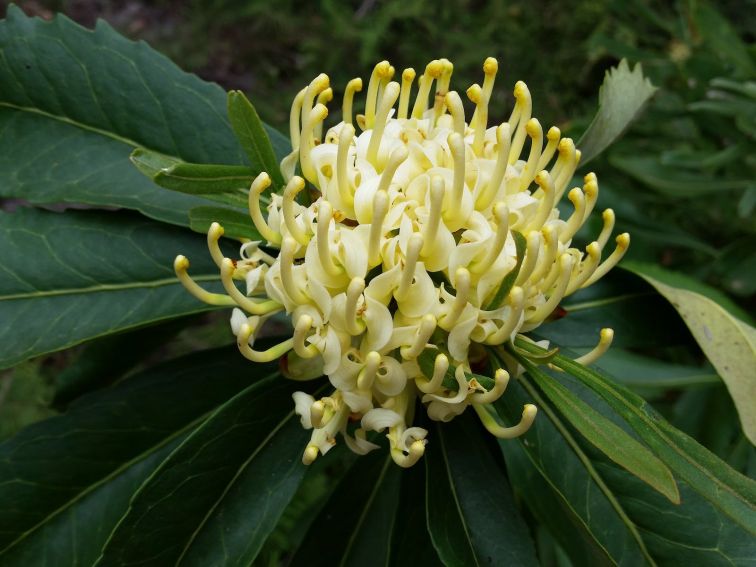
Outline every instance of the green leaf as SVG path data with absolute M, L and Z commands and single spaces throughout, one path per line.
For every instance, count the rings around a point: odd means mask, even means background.
M 537 565 L 534 546 L 527 528 L 514 503 L 509 485 L 503 471 L 497 464 L 483 440 L 486 433 L 470 413 L 435 428 L 433 441 L 426 450 L 426 492 L 427 520 L 432 542 L 445 566 L 496 565 Z
M 648 557 L 643 540 L 614 493 L 609 490 L 585 453 L 562 423 L 555 411 L 549 409 L 548 402 L 535 399 L 524 390 L 525 381 L 521 379 L 510 384 L 505 394 L 495 403 L 495 407 L 506 423 L 515 423 L 520 419 L 523 405 L 535 401 L 540 409 L 538 416 L 527 433 L 513 440 L 500 440 L 499 445 L 504 455 L 510 479 L 515 490 L 538 520 L 544 523 L 577 565 L 621 565 L 626 566 L 647 565 Z
M 527 242 L 522 233 L 513 230 L 511 233 L 515 242 L 517 259 L 515 267 L 505 276 L 491 301 L 485 309 L 489 310 L 497 309 L 509 294 L 519 274 L 526 250 Z
M 402 483 L 390 544 L 390 557 L 387 565 L 398 567 L 415 567 L 439 564 L 439 558 L 435 551 L 427 528 L 426 515 L 425 486 L 425 473 L 423 465 L 419 463 L 402 472 Z
M 646 444 L 672 471 L 676 479 L 685 481 L 724 516 L 728 517 L 748 531 L 756 534 L 756 524 L 753 519 L 756 508 L 756 482 L 741 475 L 685 434 L 673 427 L 659 415 L 641 398 L 608 378 L 561 355 L 556 355 L 552 363 L 577 379 L 600 396 L 639 436 Z M 542 348 L 518 339 L 517 344 L 526 350 L 533 352 L 543 352 Z
M 282 379 L 277 370 L 267 367 L 265 378 L 260 378 L 221 406 L 186 438 L 143 484 L 133 497 L 127 511 L 110 537 L 100 558 L 98 565 L 133 564 L 161 566 L 180 563 L 199 564 L 250 565 L 302 481 L 306 468 L 301 462 L 301 453 L 309 436 L 293 413 L 292 393 L 303 385 Z
M 55 376 L 55 389 L 52 405 L 58 407 L 65 406 L 68 402 L 89 391 L 105 387 L 128 372 L 157 350 L 163 348 L 166 341 L 179 332 L 188 322 L 184 317 L 148 327 L 104 337 L 88 343 L 79 356 Z
M 229 91 L 227 101 L 228 115 L 235 134 L 255 170 L 268 172 L 275 187 L 282 188 L 285 183 L 275 154 L 263 125 L 253 105 L 241 91 Z
M 753 376 L 756 365 L 756 329 L 744 321 L 750 318 L 719 293 L 687 277 L 654 266 L 631 263 L 626 268 L 637 273 L 657 289 L 676 309 L 700 346 L 727 386 L 737 409 L 744 432 L 752 443 L 756 443 L 756 381 Z M 742 316 L 745 320 L 737 319 L 737 315 Z
M 176 254 L 183 253 L 194 262 L 190 272 L 201 284 L 217 291 L 218 270 L 210 258 L 204 238 L 134 215 L 85 211 L 69 211 L 64 214 L 20 208 L 16 213 L 0 213 L 0 268 L 5 275 L 0 281 L 0 319 L 4 323 L 0 332 L 0 367 L 6 367 L 33 356 L 72 346 L 96 337 L 208 309 L 205 305 L 190 295 L 176 279 L 172 265 Z
M 664 165 L 655 155 L 624 155 L 612 152 L 609 159 L 611 165 L 653 189 L 663 195 L 678 198 L 696 197 L 743 189 L 752 182 L 748 179 L 731 179 L 720 176 L 711 176 L 706 174 Z
M 57 565 L 93 565 L 110 531 L 124 512 L 135 489 L 185 435 L 203 421 L 218 406 L 247 386 L 256 374 L 273 372 L 274 367 L 251 366 L 234 348 L 199 353 L 167 362 L 124 381 L 112 388 L 85 397 L 74 403 L 66 414 L 31 426 L 0 446 L 0 563 L 23 566 L 44 564 L 54 557 Z
M 618 66 L 607 71 L 599 93 L 599 109 L 588 128 L 577 144 L 582 153 L 580 164 L 584 166 L 603 151 L 626 130 L 629 125 L 638 117 L 646 103 L 657 90 L 643 74 L 641 65 L 637 63 L 631 72 L 626 59 L 622 59 Z
M 218 222 L 224 229 L 224 235 L 229 238 L 238 239 L 247 239 L 260 241 L 265 240 L 257 231 L 249 215 L 249 214 L 232 209 L 217 207 L 203 207 L 192 208 L 189 214 L 191 230 L 201 233 L 206 233 L 213 222 Z
M 189 162 L 246 164 L 247 159 L 234 136 L 226 115 L 224 90 L 185 72 L 143 42 L 136 43 L 123 38 L 101 20 L 94 31 L 84 29 L 62 15 L 49 22 L 25 16 L 18 7 L 9 6 L 6 20 L 0 22 L 0 161 L 0 197 L 19 197 L 34 203 L 74 203 L 132 208 L 159 220 L 186 225 L 188 209 L 208 202 L 204 199 L 159 190 L 130 165 L 129 154 L 139 146 Z M 289 153 L 289 144 L 282 135 L 269 131 L 280 158 Z
M 219 202 L 246 210 L 248 206 L 248 189 L 254 177 L 254 171 L 246 166 L 241 166 L 210 164 L 191 164 L 141 148 L 132 151 L 130 159 L 137 168 L 162 188 Z
M 674 479 L 668 468 L 645 447 L 612 422 L 593 409 L 559 382 L 556 377 L 545 373 L 523 356 L 516 357 L 539 387 L 564 417 L 576 429 L 590 442 L 612 460 L 651 486 L 675 504 L 680 504 L 680 495 Z
M 609 327 L 615 331 L 613 346 L 624 348 L 654 348 L 660 345 L 690 344 L 690 334 L 673 308 L 649 285 L 639 277 L 621 270 L 614 270 L 598 282 L 570 296 L 561 306 L 566 312 L 562 318 L 542 324 L 532 335 L 548 339 L 555 345 L 564 348 L 593 348 L 597 343 L 601 328 Z
M 391 539 L 401 485 L 401 469 L 386 455 L 385 450 L 377 450 L 359 459 L 333 493 L 312 524 L 306 536 L 289 563 L 292 567 L 303 565 L 310 567 L 344 565 L 385 565 L 389 558 Z

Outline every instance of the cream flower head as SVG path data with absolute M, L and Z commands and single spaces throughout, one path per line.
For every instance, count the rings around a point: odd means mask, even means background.
M 596 240 L 580 251 L 570 241 L 590 215 L 598 199 L 596 175 L 586 174 L 583 186 L 568 189 L 580 159 L 580 150 L 554 126 L 545 133 L 539 121 L 531 116 L 532 100 L 525 82 L 514 85 L 515 106 L 507 122 L 488 126 L 488 106 L 499 65 L 492 57 L 483 64 L 483 86 L 473 85 L 465 92 L 475 109 L 468 122 L 461 95 L 449 89 L 453 66 L 447 59 L 431 61 L 419 79 L 414 106 L 409 104 L 416 71 L 405 68 L 399 82 L 391 81 L 396 71 L 386 60 L 376 64 L 368 84 L 364 115 L 353 116 L 353 97 L 364 86 L 359 78 L 346 84 L 341 122 L 326 130 L 324 125 L 332 95 L 327 75 L 320 75 L 296 95 L 289 118 L 293 151 L 280 165 L 286 184 L 282 194 L 261 195 L 272 183 L 266 172 L 256 177 L 249 191 L 250 219 L 269 246 L 281 249 L 276 258 L 265 253 L 256 242 L 243 244 L 239 261 L 224 258 L 217 243 L 224 230 L 214 222 L 207 239 L 228 295 L 211 294 L 201 289 L 187 274 L 188 262 L 182 255 L 175 262 L 176 273 L 194 295 L 216 305 L 236 305 L 230 322 L 242 354 L 254 362 L 270 361 L 287 354 L 289 377 L 302 380 L 326 374 L 335 391 L 319 401 L 300 391 L 293 396 L 303 426 L 314 431 L 302 459 L 307 465 L 332 447 L 339 432 L 353 451 L 363 454 L 379 447 L 365 437 L 367 432 L 386 430 L 392 456 L 399 466 L 411 466 L 424 454 L 427 430 L 412 426 L 417 396 L 432 420 L 448 421 L 472 405 L 489 431 L 504 439 L 525 433 L 535 419 L 536 406 L 525 405 L 521 422 L 509 428 L 500 426 L 486 407 L 502 395 L 511 376 L 499 368 L 493 379 L 472 374 L 470 366 L 473 345 L 501 345 L 537 327 L 553 313 L 563 298 L 603 277 L 621 258 L 629 244 L 629 234 L 617 236 L 615 249 L 602 263 L 601 258 L 615 224 L 612 210 L 603 211 L 604 226 Z M 254 339 L 266 317 L 282 310 L 291 318 L 293 337 L 266 351 L 254 350 Z M 610 345 L 612 332 L 605 328 L 598 346 L 581 360 L 590 363 Z M 563 221 L 556 206 L 565 192 L 574 209 Z M 240 291 L 234 280 L 244 281 L 245 291 Z

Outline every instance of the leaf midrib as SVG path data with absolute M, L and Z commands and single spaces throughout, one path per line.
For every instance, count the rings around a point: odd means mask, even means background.
M 73 126 L 99 134 L 135 148 L 145 146 L 125 137 L 117 134 L 113 132 L 92 126 L 72 119 L 66 116 L 57 115 L 38 108 L 18 105 L 8 102 L 0 102 L 0 107 L 4 107 L 20 111 L 39 115 Z
M 4 295 L 0 295 L 0 301 L 38 298 L 101 292 L 120 291 L 129 289 L 152 288 L 160 287 L 171 285 L 180 284 L 179 280 L 175 277 L 171 278 L 165 278 L 149 281 L 132 281 L 127 283 L 117 284 L 100 284 L 93 286 L 74 288 L 67 288 L 52 290 L 46 290 Z M 220 277 L 217 275 L 201 275 L 192 277 L 195 281 L 202 282 L 219 281 Z
M 439 436 L 439 443 L 440 449 L 445 465 L 447 478 L 451 491 L 451 495 L 456 507 L 471 553 L 476 565 L 480 565 L 472 540 L 471 534 L 463 513 L 457 492 L 457 489 L 451 474 L 449 460 L 445 442 L 441 427 L 437 427 L 436 430 Z

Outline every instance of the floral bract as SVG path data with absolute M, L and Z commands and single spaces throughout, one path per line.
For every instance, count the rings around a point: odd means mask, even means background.
M 412 466 L 424 453 L 427 430 L 412 426 L 417 396 L 432 420 L 449 421 L 472 404 L 486 427 L 500 438 L 524 433 L 535 419 L 536 407 L 526 404 L 520 424 L 503 428 L 486 408 L 504 393 L 510 373 L 500 368 L 492 380 L 471 374 L 473 345 L 501 345 L 538 326 L 552 314 L 563 298 L 598 280 L 618 262 L 629 245 L 629 234 L 617 236 L 615 249 L 601 261 L 615 223 L 612 210 L 603 211 L 604 226 L 595 241 L 582 250 L 570 246 L 572 238 L 592 213 L 599 192 L 595 174 L 587 174 L 582 187 L 568 188 L 580 159 L 580 150 L 554 126 L 546 132 L 534 117 L 528 87 L 519 81 L 513 90 L 516 101 L 509 120 L 498 126 L 488 126 L 488 106 L 499 64 L 491 57 L 483 64 L 484 80 L 465 91 L 475 110 L 467 121 L 461 95 L 449 89 L 453 65 L 446 59 L 431 61 L 418 79 L 417 96 L 409 108 L 415 70 L 405 69 L 399 82 L 392 81 L 394 69 L 386 60 L 375 66 L 367 87 L 365 113 L 352 118 L 353 96 L 364 87 L 360 78 L 347 83 L 342 108 L 342 121 L 326 130 L 324 124 L 332 94 L 326 74 L 316 77 L 293 101 L 290 124 L 293 152 L 280 165 L 287 184 L 281 194 L 266 192 L 272 179 L 261 172 L 248 191 L 251 220 L 268 245 L 280 249 L 277 258 L 265 253 L 256 241 L 243 244 L 239 261 L 224 258 L 217 243 L 224 231 L 216 222 L 208 232 L 209 249 L 220 270 L 227 295 L 208 294 L 187 276 L 188 260 L 180 255 L 174 264 L 179 277 L 194 295 L 212 304 L 236 305 L 230 323 L 242 354 L 254 362 L 270 361 L 287 354 L 289 378 L 303 380 L 326 374 L 335 391 L 320 401 L 300 391 L 293 397 L 303 425 L 314 430 L 303 456 L 305 464 L 330 450 L 340 433 L 353 451 L 363 454 L 379 447 L 366 438 L 366 432 L 386 430 L 392 457 L 400 466 Z M 254 339 L 267 317 L 282 310 L 292 318 L 293 337 L 266 351 L 254 350 Z M 580 361 L 592 362 L 608 348 L 613 333 L 606 328 L 597 347 Z M 565 193 L 572 205 L 571 215 L 561 220 L 556 205 Z M 319 196 L 310 202 L 308 184 Z

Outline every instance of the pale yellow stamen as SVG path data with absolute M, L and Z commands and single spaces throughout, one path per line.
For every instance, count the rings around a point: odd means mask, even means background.
M 256 351 L 249 346 L 249 340 L 254 330 L 249 324 L 245 323 L 241 326 L 237 341 L 237 345 L 242 355 L 250 361 L 261 363 L 270 362 L 279 358 L 293 348 L 293 338 L 288 339 L 264 351 Z
M 586 207 L 584 215 L 584 221 L 590 216 L 597 201 L 599 189 L 597 179 L 595 173 L 590 173 L 585 176 L 584 180 L 585 184 L 584 183 L 583 191 L 586 197 Z
M 514 93 L 516 100 L 515 109 L 513 113 L 517 112 L 517 126 L 511 146 L 508 159 L 509 165 L 513 164 L 518 160 L 523 148 L 526 136 L 526 126 L 531 117 L 532 109 L 532 99 L 527 85 L 523 81 L 518 81 L 515 86 Z M 511 119 L 510 124 L 514 125 Z
M 481 156 L 483 152 L 484 146 L 485 135 L 488 117 L 487 102 L 484 98 L 481 86 L 474 84 L 467 89 L 466 93 L 468 97 L 476 106 L 470 125 L 474 132 L 472 147 L 474 152 L 477 156 Z
M 423 235 L 424 243 L 421 255 L 426 256 L 434 249 L 438 230 L 441 220 L 443 200 L 445 192 L 445 186 L 443 178 L 438 175 L 434 175 L 431 180 L 430 194 L 429 198 L 430 204 L 428 219 L 423 227 Z
M 388 211 L 389 207 L 389 198 L 386 190 L 381 190 L 376 192 L 373 201 L 373 205 L 372 218 L 369 235 L 369 244 L 368 253 L 370 265 L 375 266 L 381 262 L 380 251 L 381 239 L 383 235 L 383 222 Z
M 471 394 L 468 399 L 472 404 L 486 404 L 495 402 L 505 391 L 509 381 L 510 377 L 509 373 L 505 370 L 500 368 L 496 372 L 494 378 L 494 384 L 491 390 L 484 392 Z
M 455 91 L 450 91 L 445 96 L 445 103 L 448 108 L 453 120 L 453 131 L 463 137 L 465 133 L 465 117 L 463 104 L 459 94 Z
M 419 90 L 412 113 L 412 118 L 421 119 L 427 109 L 428 101 L 428 97 L 430 93 L 434 79 L 440 78 L 443 68 L 442 62 L 435 60 L 427 64 L 424 74 L 419 78 Z
M 397 169 L 407 159 L 410 154 L 404 144 L 395 148 L 390 155 L 387 163 L 381 175 L 381 177 L 377 191 L 388 191 L 389 188 Z
M 431 314 L 424 315 L 418 328 L 414 343 L 410 346 L 401 347 L 400 351 L 401 355 L 404 360 L 414 360 L 426 348 L 427 344 L 437 325 L 437 321 L 435 316 Z
M 280 272 L 282 285 L 287 295 L 296 303 L 301 305 L 309 303 L 309 298 L 295 285 L 293 273 L 294 261 L 294 254 L 299 246 L 295 240 L 288 236 L 283 239 L 280 256 Z
M 469 271 L 465 267 L 461 267 L 456 270 L 454 283 L 456 294 L 450 311 L 439 321 L 439 326 L 448 331 L 454 326 L 468 303 L 471 285 L 471 276 Z
M 273 245 L 280 245 L 281 241 L 281 234 L 271 228 L 265 220 L 262 214 L 260 206 L 260 194 L 271 185 L 271 180 L 268 174 L 264 172 L 258 175 L 253 182 L 249 190 L 248 201 L 249 212 L 252 220 L 260 235 Z
M 264 315 L 281 309 L 282 305 L 273 300 L 267 300 L 258 303 L 247 297 L 240 292 L 232 279 L 235 268 L 234 263 L 230 258 L 222 258 L 220 269 L 221 281 L 226 291 L 239 307 L 245 311 L 253 315 Z
M 379 84 L 384 77 L 390 73 L 391 69 L 389 62 L 384 60 L 376 64 L 371 74 L 366 97 L 365 118 L 365 123 L 366 129 L 372 129 L 374 126 Z
M 552 290 L 551 294 L 547 301 L 526 316 L 527 321 L 542 321 L 554 311 L 564 296 L 566 290 L 570 280 L 574 259 L 571 254 L 565 253 L 560 257 L 559 264 L 559 278 L 556 288 Z
M 419 376 L 415 378 L 415 382 L 419 390 L 425 393 L 434 393 L 438 391 L 442 384 L 444 378 L 449 367 L 449 361 L 447 356 L 440 352 L 435 358 L 433 374 L 431 380 L 427 380 L 424 376 Z
M 351 207 L 354 201 L 354 197 L 351 189 L 347 171 L 349 150 L 351 146 L 355 134 L 355 130 L 351 123 L 346 123 L 342 128 L 339 135 L 338 149 L 337 154 L 337 182 L 339 194 L 341 199 L 345 205 Z
M 602 213 L 603 227 L 597 239 L 597 242 L 603 251 L 614 228 L 615 222 L 615 215 L 613 209 L 607 209 Z
M 296 354 L 305 359 L 317 356 L 319 352 L 316 346 L 311 344 L 307 345 L 306 341 L 313 324 L 313 320 L 311 316 L 303 313 L 298 319 L 294 329 L 293 337 L 293 347 Z
M 387 122 L 389 114 L 399 96 L 400 90 L 400 85 L 395 82 L 390 82 L 386 87 L 380 102 L 377 114 L 373 120 L 374 124 L 367 151 L 367 160 L 376 165 L 380 147 L 380 144 Z
M 445 98 L 447 94 L 453 69 L 453 64 L 447 59 L 444 58 L 440 60 L 442 67 L 442 71 L 441 75 L 438 79 L 436 91 L 434 99 L 434 125 L 440 116 L 444 114 L 445 110 Z
M 302 128 L 304 129 L 312 110 L 316 99 L 321 92 L 329 88 L 330 80 L 326 74 L 321 73 L 311 81 L 306 90 L 302 104 L 301 115 Z
M 541 231 L 544 243 L 544 254 L 539 256 L 538 265 L 529 277 L 529 281 L 534 284 L 538 282 L 546 275 L 553 265 L 559 249 L 558 230 L 550 225 L 546 225 Z
M 353 336 L 361 335 L 365 330 L 365 324 L 359 318 L 357 313 L 359 300 L 365 288 L 365 280 L 360 277 L 356 277 L 351 280 L 346 292 L 345 313 L 345 321 L 348 333 Z
M 511 439 L 522 435 L 528 431 L 535 419 L 537 412 L 536 406 L 527 403 L 524 407 L 521 420 L 517 425 L 510 427 L 502 427 L 496 420 L 492 413 L 494 410 L 487 405 L 476 404 L 472 404 L 484 427 L 492 434 L 498 438 L 505 439 Z
M 524 260 L 522 263 L 516 282 L 517 285 L 521 285 L 529 279 L 535 268 L 540 254 L 542 241 L 542 235 L 540 231 L 531 231 L 526 238 L 526 251 Z
M 525 305 L 525 294 L 523 289 L 519 286 L 515 286 L 510 290 L 508 301 L 511 311 L 505 323 L 493 333 L 486 338 L 485 343 L 491 345 L 498 345 L 503 343 L 509 341 L 512 334 L 518 326 L 520 322 L 520 318 Z
M 207 242 L 211 257 L 217 266 L 220 268 L 223 262 L 224 256 L 219 247 L 219 241 L 225 232 L 223 228 L 218 222 L 213 222 L 210 227 L 207 234 Z
M 531 146 L 528 159 L 520 177 L 519 191 L 523 191 L 528 187 L 533 180 L 538 162 L 540 157 L 543 144 L 543 132 L 539 121 L 535 118 L 531 118 L 526 125 L 525 129 L 527 134 L 531 139 Z
M 405 257 L 405 263 L 403 268 L 399 285 L 395 293 L 395 297 L 401 301 L 406 295 L 414 279 L 417 262 L 424 242 L 422 235 L 418 233 L 413 233 L 410 237 L 407 246 L 407 251 Z
M 294 176 L 287 185 L 284 191 L 282 205 L 282 209 L 285 226 L 292 237 L 300 244 L 305 246 L 309 243 L 310 237 L 299 224 L 296 219 L 295 210 L 295 200 L 298 193 L 304 189 L 305 185 L 305 181 L 299 176 Z
M 347 124 L 352 125 L 353 118 L 352 114 L 354 94 L 361 91 L 363 87 L 362 78 L 354 78 L 347 83 L 343 99 L 342 112 L 342 119 Z
M 504 202 L 498 202 L 494 207 L 494 215 L 497 225 L 496 232 L 494 236 L 493 243 L 488 247 L 488 251 L 482 260 L 471 265 L 469 270 L 474 274 L 479 275 L 491 268 L 498 258 L 503 248 L 509 233 L 508 228 L 509 209 Z
M 397 117 L 399 119 L 406 119 L 408 115 L 408 110 L 412 84 L 416 75 L 415 70 L 411 68 L 406 68 L 402 74 L 402 80 Z
M 178 255 L 174 261 L 174 269 L 177 277 L 180 282 L 187 290 L 192 295 L 201 301 L 210 305 L 223 306 L 235 306 L 236 302 L 228 295 L 212 293 L 207 291 L 201 287 L 189 276 L 187 271 L 190 265 L 189 261 L 184 255 Z
M 597 268 L 589 279 L 584 283 L 582 287 L 590 286 L 601 278 L 619 262 L 625 254 L 630 244 L 630 235 L 627 233 L 623 233 L 616 238 L 616 248 L 608 258 Z
M 321 264 L 326 273 L 332 276 L 337 276 L 343 272 L 343 269 L 334 262 L 330 247 L 330 239 L 329 235 L 331 222 L 333 218 L 333 209 L 328 201 L 321 200 L 318 207 L 318 212 L 317 235 L 316 241 L 318 254 Z
M 479 194 L 476 203 L 476 209 L 481 210 L 485 210 L 494 200 L 498 194 L 506 171 L 509 152 L 511 131 L 508 123 L 504 123 L 498 127 L 496 132 L 497 140 L 497 159 L 487 187 Z
M 578 264 L 579 272 L 571 278 L 570 283 L 564 295 L 570 295 L 582 287 L 587 280 L 595 271 L 601 259 L 601 249 L 597 242 L 593 242 L 587 246 L 586 250 L 588 257 Z
M 605 354 L 613 342 L 614 332 L 611 328 L 603 328 L 600 332 L 600 338 L 596 347 L 589 352 L 575 359 L 578 364 L 587 365 L 592 364 Z
M 536 169 L 541 170 L 545 168 L 552 158 L 558 146 L 561 134 L 560 128 L 555 127 L 551 127 L 546 135 L 548 142 L 542 153 L 537 165 Z
M 316 185 L 318 184 L 317 171 L 312 163 L 311 152 L 315 144 L 314 136 L 317 125 L 324 121 L 328 114 L 327 108 L 321 104 L 317 104 L 308 114 L 303 123 L 299 152 L 301 170 L 306 179 Z
M 291 109 L 289 122 L 291 143 L 294 150 L 298 149 L 300 142 L 301 123 L 300 118 L 302 114 L 302 108 L 305 95 L 309 87 L 302 88 L 295 97 Z
M 574 208 L 573 214 L 568 218 L 566 225 L 559 235 L 560 242 L 565 243 L 569 241 L 579 229 L 582 225 L 585 217 L 586 201 L 583 191 L 579 188 L 575 187 L 568 194 L 569 201 L 573 204 Z
M 553 211 L 555 200 L 555 188 L 551 177 L 547 171 L 543 170 L 535 176 L 535 183 L 539 186 L 541 195 L 536 214 L 533 218 L 528 226 L 529 230 L 538 230 L 543 227 L 544 223 L 546 222 Z
M 449 135 L 448 142 L 452 157 L 454 166 L 452 194 L 452 199 L 449 208 L 445 211 L 449 219 L 457 219 L 461 209 L 465 179 L 465 153 L 466 149 L 462 135 L 456 132 Z
M 357 378 L 357 389 L 364 391 L 368 390 L 372 387 L 382 361 L 382 356 L 377 351 L 370 351 L 365 359 L 365 365 L 360 371 Z

